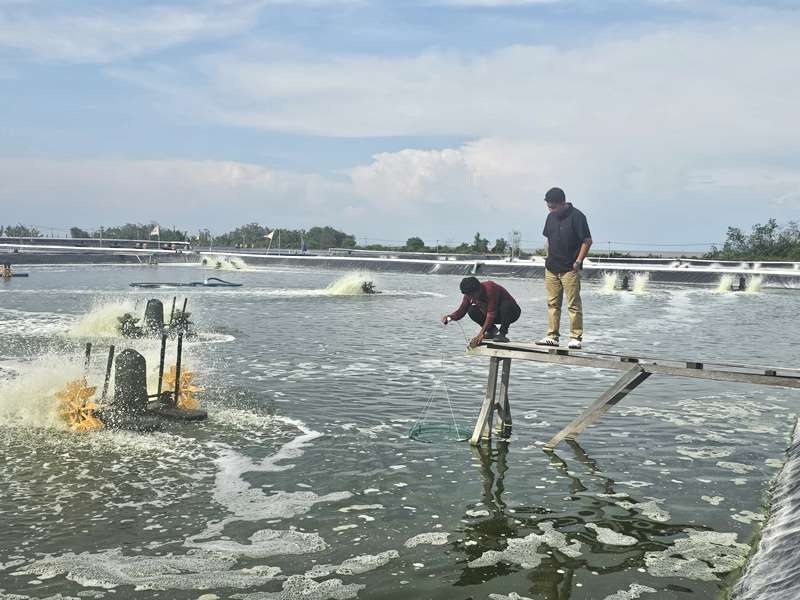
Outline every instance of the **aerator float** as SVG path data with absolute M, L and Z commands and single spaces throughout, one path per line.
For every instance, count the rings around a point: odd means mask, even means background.
M 157 337 L 165 334 L 171 337 L 181 334 L 187 337 L 195 336 L 195 332 L 191 328 L 192 323 L 189 319 L 190 315 L 186 309 L 188 299 L 184 299 L 182 309 L 176 310 L 175 306 L 176 298 L 173 297 L 169 323 L 165 325 L 163 302 L 157 299 L 149 299 L 145 308 L 143 325 L 139 325 L 139 319 L 128 313 L 118 318 L 120 334 L 128 338 Z
M 90 386 L 86 375 L 76 380 L 68 382 L 64 390 L 56 394 L 60 414 L 73 431 L 90 431 L 105 428 L 147 431 L 159 429 L 168 421 L 188 422 L 206 420 L 207 412 L 201 409 L 195 394 L 203 389 L 194 384 L 194 374 L 181 368 L 183 333 L 178 333 L 176 363 L 165 373 L 165 357 L 168 334 L 162 334 L 157 390 L 154 394 L 148 393 L 146 360 L 140 353 L 132 349 L 125 349 L 116 356 L 113 344 L 109 349 L 104 381 L 100 398 L 94 401 L 97 386 Z M 85 368 L 88 369 L 92 351 L 92 344 L 87 342 Z M 114 374 L 113 397 L 109 398 L 108 392 L 113 368 Z
M 27 277 L 30 275 L 27 273 L 17 273 L 13 272 L 12 265 L 9 263 L 3 263 L 2 268 L 0 271 L 0 279 L 4 280 L 8 280 L 17 277 Z

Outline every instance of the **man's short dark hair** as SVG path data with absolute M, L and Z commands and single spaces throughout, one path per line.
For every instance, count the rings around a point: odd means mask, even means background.
M 460 291 L 464 294 L 471 294 L 477 291 L 481 286 L 479 281 L 475 276 L 463 278 L 460 284 Z
M 553 187 L 547 191 L 544 198 L 546 203 L 551 204 L 562 204 L 566 202 L 566 196 L 563 190 L 557 187 Z

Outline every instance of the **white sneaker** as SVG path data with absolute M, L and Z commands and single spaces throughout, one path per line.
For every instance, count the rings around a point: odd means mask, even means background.
M 568 344 L 568 348 L 571 349 L 580 349 L 582 348 L 582 344 L 581 340 L 575 338 L 571 338 Z
M 556 347 L 559 346 L 559 339 L 547 336 L 535 342 L 535 345 Z

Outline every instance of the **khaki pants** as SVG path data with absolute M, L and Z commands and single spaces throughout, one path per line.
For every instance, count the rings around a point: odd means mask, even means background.
M 573 271 L 565 273 L 554 273 L 546 269 L 545 276 L 545 281 L 548 304 L 548 330 L 547 335 L 556 339 L 560 337 L 559 332 L 563 297 L 566 293 L 567 304 L 570 320 L 570 338 L 582 339 L 583 331 L 582 304 L 580 294 L 580 273 Z

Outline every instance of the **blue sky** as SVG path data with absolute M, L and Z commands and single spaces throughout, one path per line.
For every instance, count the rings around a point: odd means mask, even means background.
M 338 0 L 214 0 L 147 2 L 0 0 L 0 200 L 4 222 L 65 229 L 141 221 L 221 232 L 250 220 L 288 229 L 328 223 L 370 240 L 402 240 L 417 234 L 430 242 L 467 240 L 478 230 L 493 239 L 519 228 L 527 246 L 540 246 L 544 191 L 556 184 L 588 215 L 596 240 L 655 245 L 722 241 L 727 225 L 746 227 L 773 216 L 783 222 L 800 217 L 800 60 L 800 12 L 789 2 L 646 0 L 432 0 L 413 2 Z

